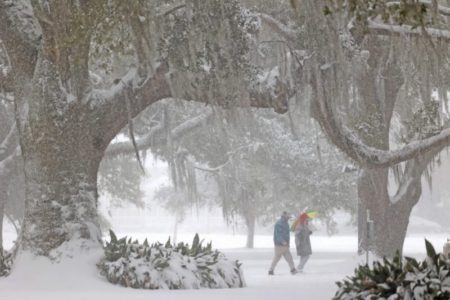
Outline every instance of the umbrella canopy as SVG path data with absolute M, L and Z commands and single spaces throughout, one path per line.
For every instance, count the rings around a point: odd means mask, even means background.
M 311 219 L 316 218 L 317 215 L 317 211 L 313 210 L 307 210 L 306 213 L 307 216 L 309 216 L 307 217 Z

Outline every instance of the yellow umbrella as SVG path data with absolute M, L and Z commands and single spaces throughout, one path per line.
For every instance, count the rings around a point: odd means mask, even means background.
M 312 219 L 316 217 L 317 215 L 317 211 L 313 210 L 310 210 L 306 211 L 306 216 L 307 214 L 308 218 Z

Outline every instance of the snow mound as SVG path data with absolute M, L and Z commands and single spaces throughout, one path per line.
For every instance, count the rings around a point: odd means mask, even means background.
M 188 289 L 211 288 L 236 288 L 245 286 L 242 272 L 238 261 L 230 261 L 225 256 L 217 250 L 212 250 L 211 243 L 204 247 L 196 234 L 191 247 L 183 242 L 173 246 L 169 239 L 165 245 L 157 242 L 151 245 L 145 240 L 141 245 L 137 240 L 133 241 L 125 237 L 118 240 L 114 232 L 110 231 L 111 238 L 110 242 L 106 242 L 105 251 L 105 256 L 98 265 L 101 272 L 109 282 L 127 287 L 146 289 Z

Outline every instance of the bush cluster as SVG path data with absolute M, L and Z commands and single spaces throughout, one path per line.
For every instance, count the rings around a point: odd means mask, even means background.
M 337 282 L 338 290 L 333 299 L 337 300 L 362 299 L 366 300 L 379 299 L 395 300 L 396 299 L 421 299 L 446 300 L 450 299 L 450 260 L 445 258 L 444 255 L 437 253 L 431 243 L 425 240 L 427 254 L 427 258 L 421 262 L 413 258 L 409 257 L 402 258 L 398 252 L 393 259 L 385 259 L 374 262 L 372 268 L 367 265 L 361 265 L 355 269 L 355 274 L 347 279 Z
M 7 251 L 0 248 L 0 277 L 5 277 L 9 275 L 10 273 L 13 262 L 14 255 L 14 251 Z
M 172 244 L 169 239 L 164 245 L 158 242 L 150 245 L 146 239 L 142 244 L 127 237 L 118 239 L 112 230 L 110 232 L 111 240 L 104 245 L 105 256 L 98 264 L 100 271 L 111 283 L 133 288 L 148 289 L 164 289 L 235 288 L 245 286 L 243 275 L 238 261 L 230 261 L 220 252 L 212 249 L 211 242 L 204 246 L 196 233 L 191 246 L 184 243 Z

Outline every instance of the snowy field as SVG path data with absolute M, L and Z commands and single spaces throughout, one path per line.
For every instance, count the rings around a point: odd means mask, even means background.
M 242 262 L 247 287 L 240 289 L 206 290 L 135 290 L 112 285 L 99 276 L 94 266 L 99 254 L 93 254 L 83 260 L 73 260 L 57 265 L 49 265 L 46 261 L 35 260 L 25 257 L 18 263 L 11 276 L 0 280 L 0 300 L 81 300 L 94 299 L 98 300 L 141 299 L 187 300 L 185 299 L 210 300 L 231 299 L 235 300 L 252 299 L 331 299 L 336 290 L 335 281 L 339 280 L 352 273 L 357 264 L 364 261 L 365 257 L 355 255 L 356 237 L 352 236 L 312 236 L 312 243 L 314 253 L 307 265 L 304 273 L 292 276 L 289 272 L 287 263 L 282 260 L 275 271 L 276 276 L 268 276 L 267 271 L 272 258 L 272 236 L 257 235 L 255 239 L 255 249 L 251 250 L 239 248 L 245 242 L 245 236 L 237 235 L 203 235 L 205 241 L 212 240 L 214 246 L 219 248 L 232 259 L 236 259 Z M 423 236 L 414 235 L 407 238 L 405 245 L 405 251 L 407 255 L 423 258 L 425 253 Z M 426 236 L 440 250 L 447 237 L 442 234 Z M 166 241 L 167 235 L 153 235 L 149 236 L 150 240 Z M 29 273 L 21 270 L 23 265 L 33 264 L 35 272 Z M 183 234 L 179 235 L 179 240 L 191 241 L 193 234 Z M 144 239 L 144 234 L 133 233 L 134 238 Z M 119 236 L 130 235 L 123 232 Z M 70 275 L 66 270 L 71 270 Z

